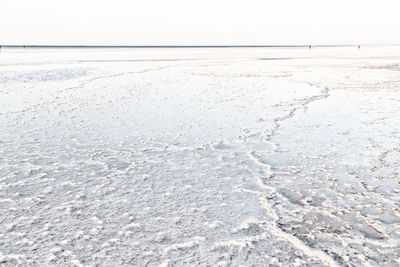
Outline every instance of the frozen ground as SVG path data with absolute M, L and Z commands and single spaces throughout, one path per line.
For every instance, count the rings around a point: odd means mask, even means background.
M 125 50 L 3 50 L 0 54 L 0 230 L 0 266 L 306 266 L 400 266 L 400 254 L 400 48 L 395 47 L 372 47 L 359 50 L 352 48 L 284 49 L 147 49 Z

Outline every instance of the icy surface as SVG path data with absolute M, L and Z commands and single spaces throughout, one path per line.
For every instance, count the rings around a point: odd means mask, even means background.
M 398 266 L 400 262 L 400 66 L 400 47 L 372 47 L 359 50 L 354 48 L 298 49 L 182 49 L 76 50 L 3 50 L 0 54 L 0 228 L 0 266 L 269 266 Z

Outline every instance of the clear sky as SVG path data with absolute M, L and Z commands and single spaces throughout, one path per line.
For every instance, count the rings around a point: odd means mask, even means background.
M 65 44 L 108 45 L 231 45 L 264 44 L 268 45 L 281 44 L 388 44 L 400 44 L 400 0 L 394 0 L 266 0 L 98 0 L 0 0 L 0 44 Z

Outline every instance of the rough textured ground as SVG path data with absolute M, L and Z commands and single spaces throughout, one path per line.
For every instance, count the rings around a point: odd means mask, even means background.
M 291 49 L 160 50 L 4 51 L 0 54 L 0 218 L 0 266 L 329 266 L 398 266 L 400 262 L 400 90 L 400 48 L 381 47 L 358 50 L 354 48 L 336 48 L 307 50 Z

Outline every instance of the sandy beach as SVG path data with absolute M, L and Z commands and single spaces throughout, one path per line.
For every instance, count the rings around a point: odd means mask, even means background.
M 0 266 L 400 266 L 400 47 L 372 47 L 323 47 L 310 50 L 302 48 L 262 48 L 78 49 L 2 49 L 0 56 L 0 209 Z

